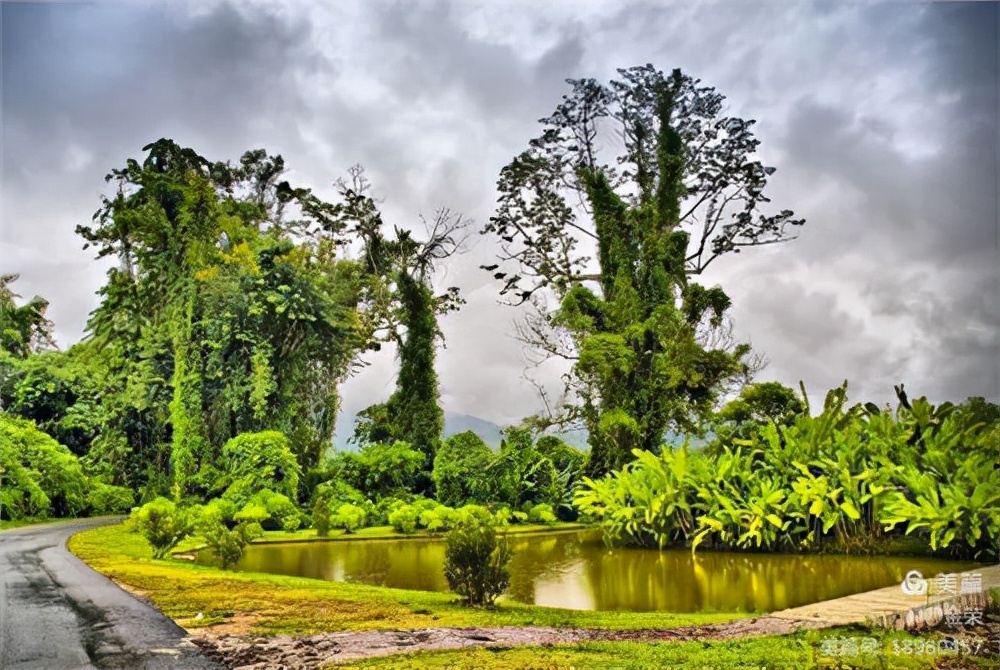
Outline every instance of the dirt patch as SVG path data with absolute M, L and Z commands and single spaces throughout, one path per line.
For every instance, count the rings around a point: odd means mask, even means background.
M 508 647 L 526 645 L 568 644 L 589 641 L 677 641 L 723 639 L 789 633 L 802 628 L 822 627 L 816 622 L 761 617 L 730 622 L 723 624 L 656 630 L 615 631 L 537 627 L 459 628 L 432 628 L 404 631 L 356 631 L 320 634 L 308 637 L 268 637 L 221 633 L 219 625 L 193 631 L 194 641 L 209 656 L 231 668 L 242 670 L 259 670 L 276 667 L 295 669 L 315 668 L 325 663 L 335 663 L 416 651 L 461 649 L 471 647 Z
M 178 624 L 182 626 L 191 636 L 202 637 L 248 636 L 251 629 L 258 622 L 259 618 L 254 612 L 235 612 L 231 616 L 227 615 L 224 621 L 204 626 L 197 625 L 197 619 L 188 619 L 178 620 Z

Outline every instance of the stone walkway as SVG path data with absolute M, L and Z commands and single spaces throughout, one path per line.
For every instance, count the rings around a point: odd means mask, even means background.
M 790 620 L 814 622 L 822 627 L 870 622 L 891 627 L 912 629 L 932 626 L 944 619 L 946 614 L 959 609 L 984 608 L 988 597 L 986 593 L 989 589 L 1000 589 L 1000 564 L 973 569 L 956 575 L 953 593 L 936 591 L 936 575 L 924 575 L 928 583 L 928 593 L 924 595 L 907 595 L 899 585 L 772 613 L 770 617 Z M 971 583 L 970 576 L 978 573 L 981 577 L 981 587 L 980 592 L 961 594 L 962 581 Z

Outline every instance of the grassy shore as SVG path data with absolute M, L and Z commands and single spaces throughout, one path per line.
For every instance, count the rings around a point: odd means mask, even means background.
M 185 628 L 216 626 L 217 632 L 305 636 L 330 631 L 445 627 L 544 626 L 622 631 L 625 640 L 558 645 L 464 649 L 459 651 L 418 652 L 324 666 L 370 668 L 543 668 L 838 668 L 1000 668 L 994 648 L 983 657 L 906 653 L 915 642 L 936 639 L 940 634 L 917 637 L 905 632 L 853 627 L 726 640 L 643 642 L 629 640 L 629 631 L 656 630 L 729 621 L 746 616 L 732 613 L 688 614 L 572 611 L 506 602 L 493 611 L 460 606 L 452 594 L 414 591 L 276 575 L 228 571 L 176 559 L 154 560 L 151 548 L 141 536 L 127 532 L 121 524 L 84 531 L 70 538 L 69 548 L 92 567 L 149 600 Z M 878 652 L 874 654 L 846 657 L 823 656 L 824 639 L 875 638 Z M 401 538 L 388 528 L 370 528 L 348 536 L 336 535 L 331 540 Z M 302 531 L 294 533 L 270 533 L 263 541 L 298 541 L 320 539 Z M 519 527 L 518 532 L 552 531 L 547 527 Z
M 640 668 L 755 669 L 787 669 L 850 668 L 854 670 L 880 670 L 900 668 L 927 670 L 939 668 L 992 669 L 1000 666 L 995 654 L 958 657 L 954 655 L 914 654 L 903 652 L 917 639 L 907 633 L 848 629 L 818 631 L 726 641 L 651 642 L 593 642 L 549 647 L 483 648 L 442 652 L 421 652 L 320 666 L 324 668 L 378 668 L 406 670 L 445 668 L 450 670 L 519 669 L 538 669 L 555 670 L 589 668 L 618 668 L 630 670 Z M 824 656 L 822 641 L 828 638 L 846 638 L 863 637 L 877 639 L 878 653 L 838 657 Z
M 457 603 L 454 594 L 405 590 L 287 576 L 229 571 L 172 559 L 154 560 L 150 546 L 141 536 L 127 532 L 120 524 L 84 531 L 70 538 L 69 549 L 95 569 L 123 586 L 150 599 L 154 605 L 187 629 L 225 623 L 239 624 L 239 631 L 265 635 L 286 634 L 309 635 L 314 633 L 341 630 L 528 625 L 606 629 L 610 630 L 653 629 L 722 622 L 746 616 L 732 613 L 701 613 L 691 614 L 575 611 L 505 602 L 496 610 L 472 609 Z M 386 537 L 384 532 L 371 531 L 369 537 Z

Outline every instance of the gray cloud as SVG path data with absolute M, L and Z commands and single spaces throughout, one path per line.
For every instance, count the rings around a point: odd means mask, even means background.
M 734 298 L 737 330 L 772 360 L 764 376 L 792 384 L 803 378 L 813 395 L 850 378 L 853 397 L 888 402 L 898 381 L 939 401 L 975 394 L 998 398 L 1000 278 L 997 274 L 997 6 L 990 3 L 731 3 L 569 3 L 504 5 L 463 3 L 215 4 L 210 6 L 2 3 L 3 145 L 0 267 L 22 273 L 19 290 L 49 297 L 62 345 L 78 339 L 105 270 L 82 249 L 72 230 L 98 207 L 103 174 L 160 136 L 172 137 L 217 160 L 260 146 L 284 155 L 295 179 L 331 197 L 333 182 L 354 162 L 365 164 L 389 222 L 412 228 L 442 205 L 464 213 L 478 229 L 492 213 L 498 170 L 539 131 L 536 119 L 549 113 L 565 91 L 565 77 L 610 77 L 616 68 L 651 62 L 665 69 L 680 66 L 727 95 L 730 113 L 758 119 L 762 159 L 779 168 L 772 181 L 774 203 L 808 218 L 800 240 L 721 261 L 704 280 L 721 283 Z M 496 305 L 496 286 L 477 268 L 495 252 L 490 239 L 472 239 L 472 249 L 445 268 L 437 283 L 462 286 L 470 303 L 441 322 L 449 343 L 439 356 L 443 398 L 448 409 L 506 422 L 538 409 L 530 387 L 519 378 L 525 361 L 509 326 L 517 311 Z M 345 407 L 354 411 L 388 395 L 392 387 L 393 355 L 388 351 L 345 387 Z M 561 371 L 552 365 L 541 376 L 552 387 Z

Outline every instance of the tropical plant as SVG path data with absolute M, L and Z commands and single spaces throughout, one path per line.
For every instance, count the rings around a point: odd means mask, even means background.
M 231 499 L 239 506 L 246 504 L 254 495 L 265 489 L 279 493 L 293 500 L 298 499 L 298 484 L 301 470 L 297 459 L 290 447 L 289 440 L 279 431 L 265 431 L 258 433 L 246 433 L 237 436 L 228 441 L 222 449 L 223 465 L 222 486 L 225 490 L 224 497 Z
M 37 428 L 34 422 L 0 413 L 0 477 L 4 480 L 0 490 L 0 514 L 7 518 L 21 518 L 27 516 L 50 516 L 62 517 L 79 515 L 88 508 L 87 495 L 89 482 L 78 459 L 65 447 Z

